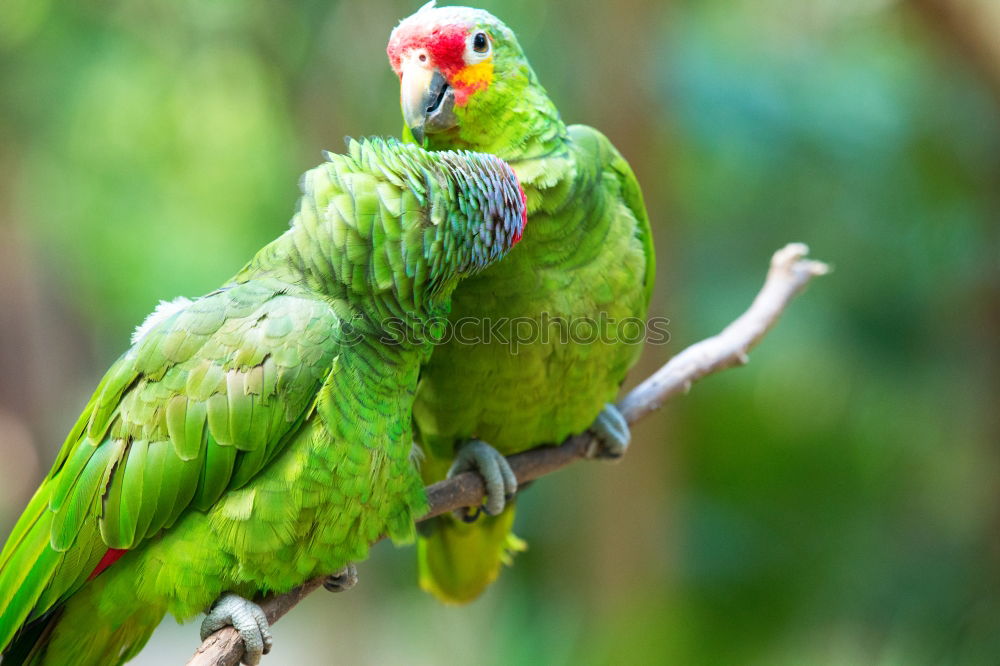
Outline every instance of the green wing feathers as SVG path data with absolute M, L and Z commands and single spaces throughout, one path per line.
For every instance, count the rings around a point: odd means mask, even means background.
M 20 624 L 38 618 L 87 581 L 109 549 L 128 550 L 176 522 L 189 508 L 208 509 L 226 490 L 244 485 L 276 454 L 309 413 L 316 393 L 332 366 L 337 320 L 326 304 L 282 283 L 262 281 L 227 287 L 187 305 L 157 324 L 111 367 L 60 452 L 56 462 L 19 521 L 0 556 L 0 649 L 7 644 Z
M 644 291 L 644 300 L 647 308 L 650 302 L 655 281 L 655 253 L 651 227 L 639 184 L 630 166 L 624 158 L 615 151 L 615 158 L 611 163 L 611 167 L 618 176 L 621 189 L 621 195 L 625 204 L 635 217 L 636 223 L 634 234 L 641 241 L 646 261 L 643 283 Z
M 651 227 L 639 184 L 630 165 L 605 135 L 596 129 L 583 125 L 573 125 L 568 128 L 571 139 L 581 148 L 584 154 L 592 157 L 592 164 L 601 165 L 605 172 L 613 175 L 618 190 L 615 194 L 622 202 L 634 218 L 633 235 L 640 241 L 645 257 L 645 272 L 642 285 L 644 290 L 644 304 L 647 308 L 650 301 L 655 280 L 655 254 Z

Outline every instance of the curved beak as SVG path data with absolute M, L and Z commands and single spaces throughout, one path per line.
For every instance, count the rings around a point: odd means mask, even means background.
M 421 61 L 412 53 L 401 65 L 401 104 L 405 123 L 418 143 L 423 144 L 425 135 L 454 127 L 457 122 L 453 112 L 454 102 L 454 94 L 446 79 L 439 71 L 428 64 Z

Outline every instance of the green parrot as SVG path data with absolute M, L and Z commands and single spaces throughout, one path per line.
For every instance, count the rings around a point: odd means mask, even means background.
M 533 72 L 513 32 L 489 12 L 463 7 L 435 7 L 433 1 L 400 23 L 391 34 L 387 50 L 391 66 L 400 79 L 405 138 L 432 150 L 466 149 L 498 155 L 512 166 L 526 192 L 530 222 L 523 241 L 507 260 L 462 283 L 453 295 L 452 324 L 471 335 L 438 346 L 422 371 L 414 408 L 415 430 L 426 457 L 421 471 L 427 483 L 474 468 L 486 481 L 485 517 L 466 525 L 477 515 L 447 516 L 422 524 L 418 541 L 420 586 L 448 603 L 473 600 L 498 574 L 501 564 L 525 545 L 511 533 L 516 480 L 503 456 L 559 441 L 590 428 L 601 442 L 600 457 L 619 457 L 629 442 L 629 426 L 611 403 L 640 350 L 634 326 L 643 327 L 654 280 L 654 257 L 651 232 L 640 190 L 631 168 L 605 136 L 591 127 L 565 124 Z
M 366 558 L 370 544 L 384 534 L 402 542 L 413 537 L 414 519 L 427 510 L 423 484 L 412 460 L 411 410 L 420 366 L 445 328 L 450 296 L 457 282 L 501 258 L 520 238 L 526 220 L 524 196 L 512 171 L 497 157 L 464 152 L 429 153 L 414 145 L 373 139 L 349 144 L 348 155 L 334 155 L 302 177 L 303 196 L 288 231 L 262 249 L 229 283 L 194 301 L 182 299 L 161 306 L 136 332 L 132 346 L 109 370 L 67 438 L 57 458 L 0 552 L 0 649 L 4 664 L 104 665 L 122 663 L 136 655 L 167 611 L 183 621 L 211 607 L 202 635 L 231 624 L 239 630 L 247 648 L 246 663 L 256 663 L 272 643 L 266 619 L 250 598 L 287 590 L 313 577 L 343 570 L 338 580 L 350 585 L 349 563 Z

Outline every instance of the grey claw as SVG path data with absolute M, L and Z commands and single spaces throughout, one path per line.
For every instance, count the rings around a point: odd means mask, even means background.
M 359 579 L 356 567 L 353 563 L 349 563 L 339 571 L 328 577 L 324 584 L 324 588 L 329 591 L 336 593 L 346 591 L 354 587 L 357 583 Z
M 238 631 L 244 643 L 244 655 L 241 662 L 250 666 L 256 666 L 261 661 L 261 656 L 270 652 L 273 642 L 268 621 L 262 609 L 254 603 L 235 594 L 228 593 L 223 595 L 217 600 L 201 625 L 201 635 L 202 641 L 223 627 L 232 626 Z
M 598 440 L 599 445 L 588 453 L 590 458 L 616 459 L 621 458 L 627 449 L 631 438 L 630 430 L 627 422 L 621 412 L 613 404 L 607 403 L 589 429 Z
M 485 512 L 489 515 L 497 515 L 503 511 L 507 500 L 517 492 L 517 480 L 507 460 L 495 449 L 484 441 L 474 439 L 469 441 L 460 447 L 453 464 L 448 473 L 448 478 L 467 471 L 476 471 L 482 476 L 486 489 Z

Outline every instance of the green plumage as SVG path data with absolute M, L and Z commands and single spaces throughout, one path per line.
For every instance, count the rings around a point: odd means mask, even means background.
M 410 461 L 412 402 L 420 367 L 434 339 L 426 323 L 448 312 L 450 294 L 458 280 L 500 258 L 520 238 L 524 206 L 515 176 L 498 158 L 467 153 L 431 153 L 395 142 L 351 142 L 349 156 L 336 155 L 303 176 L 303 196 L 289 230 L 265 248 L 229 283 L 200 299 L 164 304 L 137 333 L 132 347 L 108 371 L 0 554 L 0 650 L 7 664 L 116 664 L 136 654 L 166 611 L 184 620 L 204 610 L 224 591 L 250 598 L 290 587 L 366 557 L 369 545 L 384 533 L 399 541 L 413 537 L 413 519 L 426 509 L 422 484 Z M 92 576 L 110 548 L 129 551 L 105 571 Z
M 529 220 L 523 241 L 508 259 L 460 285 L 453 297 L 452 319 L 537 321 L 537 338 L 513 352 L 504 339 L 473 345 L 451 342 L 437 347 L 422 373 L 414 409 L 418 440 L 428 456 L 422 472 L 427 482 L 440 480 L 447 472 L 459 444 L 472 437 L 484 440 L 505 455 L 556 442 L 588 428 L 605 404 L 612 401 L 642 346 L 613 335 L 603 340 L 587 341 L 587 321 L 621 322 L 631 317 L 644 322 L 654 279 L 654 256 L 650 228 L 639 187 L 630 167 L 604 135 L 584 125 L 566 127 L 528 63 L 512 31 L 488 12 L 460 7 L 425 8 L 400 24 L 390 44 L 418 44 L 436 57 L 435 36 L 461 28 L 468 36 L 468 45 L 477 32 L 486 32 L 492 50 L 488 60 L 477 67 L 492 66 L 492 75 L 482 88 L 472 91 L 465 104 L 455 103 L 456 126 L 426 135 L 425 146 L 433 150 L 462 148 L 500 155 L 515 169 L 527 194 Z M 446 515 L 423 531 L 418 544 L 421 586 L 445 601 L 462 602 L 474 598 L 495 578 L 508 551 L 523 547 L 509 532 L 514 507 L 510 503 L 503 515 L 465 524 Z

